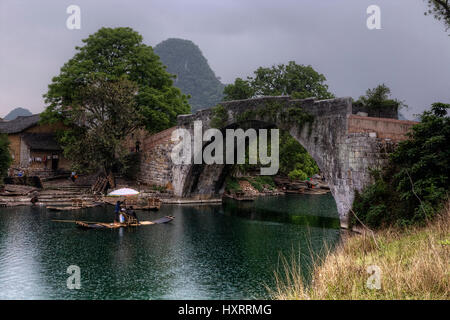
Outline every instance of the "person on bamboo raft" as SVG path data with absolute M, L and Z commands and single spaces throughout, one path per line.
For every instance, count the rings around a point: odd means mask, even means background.
M 121 201 L 117 201 L 115 207 L 115 216 L 114 221 L 115 223 L 119 223 L 120 219 L 120 215 L 122 202 Z
M 135 211 L 134 211 L 132 206 L 131 205 L 128 209 L 127 211 L 126 209 L 126 214 L 130 216 L 135 218 L 138 223 L 139 223 L 139 220 Z

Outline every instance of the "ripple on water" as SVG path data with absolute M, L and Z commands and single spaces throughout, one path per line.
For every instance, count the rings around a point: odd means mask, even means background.
M 151 220 L 172 213 L 176 218 L 172 224 L 117 230 L 80 230 L 69 224 L 52 222 L 51 219 L 79 219 L 97 221 L 110 221 L 113 216 L 113 207 L 99 208 L 61 214 L 48 212 L 43 208 L 22 207 L 2 210 L 0 222 L 0 299 L 249 299 L 267 297 L 265 285 L 274 286 L 273 272 L 280 266 L 280 256 L 299 255 L 303 266 L 308 260 L 311 252 L 318 252 L 326 246 L 332 247 L 339 239 L 339 230 L 320 225 L 324 220 L 310 219 L 296 219 L 302 223 L 296 223 L 292 216 L 309 215 L 335 220 L 337 215 L 330 203 L 330 199 L 324 196 L 322 204 L 317 198 L 274 197 L 266 198 L 261 202 L 215 206 L 163 206 L 159 212 L 139 212 L 140 219 Z M 68 275 L 66 271 L 69 265 L 78 265 L 81 269 L 81 290 L 68 290 L 66 284 Z

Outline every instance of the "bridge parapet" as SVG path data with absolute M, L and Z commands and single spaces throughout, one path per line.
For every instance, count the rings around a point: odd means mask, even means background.
M 399 120 L 386 118 L 366 117 L 365 116 L 349 115 L 348 120 L 348 133 L 358 133 L 362 132 L 371 133 L 375 133 L 377 138 L 388 139 L 398 142 L 407 139 L 407 134 L 410 130 L 412 126 L 419 122 L 404 120 Z

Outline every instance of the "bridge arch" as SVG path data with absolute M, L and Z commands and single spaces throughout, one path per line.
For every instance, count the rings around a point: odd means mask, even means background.
M 174 130 L 180 128 L 188 130 L 193 141 L 194 120 L 202 121 L 204 131 L 211 127 L 212 123 L 221 128 L 232 126 L 243 121 L 252 121 L 271 124 L 290 133 L 310 154 L 326 177 L 336 203 L 342 227 L 348 227 L 349 213 L 356 191 L 360 191 L 371 182 L 370 168 L 380 168 L 386 163 L 389 153 L 393 151 L 398 141 L 406 139 L 406 134 L 416 122 L 393 119 L 395 115 L 387 113 L 388 118 L 382 118 L 354 115 L 359 111 L 352 104 L 352 98 L 341 98 L 325 100 L 306 99 L 296 100 L 286 96 L 223 102 L 221 108 L 202 110 L 194 114 L 178 116 L 177 126 L 151 136 L 144 141 L 140 169 L 140 181 L 145 184 L 165 186 L 170 186 L 177 197 L 209 198 L 222 193 L 221 187 L 226 174 L 223 169 L 223 165 L 214 165 L 173 164 L 170 155 L 176 143 L 170 139 Z
M 348 175 L 347 120 L 347 115 L 352 113 L 352 98 L 343 98 L 317 101 L 313 99 L 294 100 L 287 96 L 280 97 L 267 97 L 244 100 L 225 102 L 221 104 L 221 109 L 209 109 L 200 111 L 192 115 L 178 117 L 178 127 L 186 129 L 193 133 L 193 123 L 198 120 L 202 121 L 204 131 L 211 127 L 212 123 L 220 122 L 223 128 L 244 121 L 258 121 L 266 123 L 271 123 L 280 129 L 286 130 L 303 146 L 316 162 L 328 181 L 333 196 L 336 202 L 341 222 L 344 227 L 348 224 L 348 213 L 354 197 L 354 185 Z M 223 184 L 224 174 L 223 165 L 174 165 L 173 172 L 174 190 L 176 195 L 184 197 L 207 197 L 224 191 L 216 186 Z

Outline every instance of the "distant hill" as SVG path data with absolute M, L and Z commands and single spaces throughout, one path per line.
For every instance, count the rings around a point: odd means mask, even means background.
M 17 108 L 8 113 L 4 118 L 4 120 L 9 120 L 7 121 L 13 120 L 20 116 L 30 116 L 33 114 L 27 109 L 23 108 L 19 107 L 20 108 Z
M 177 79 L 174 80 L 174 85 L 180 89 L 185 94 L 190 94 L 191 98 L 189 102 L 192 108 L 192 112 L 202 109 L 211 107 L 222 101 L 224 86 L 216 76 L 198 46 L 191 41 L 187 40 L 171 38 L 162 42 L 153 48 L 155 53 L 160 56 L 161 60 L 167 67 L 169 73 L 177 75 Z

